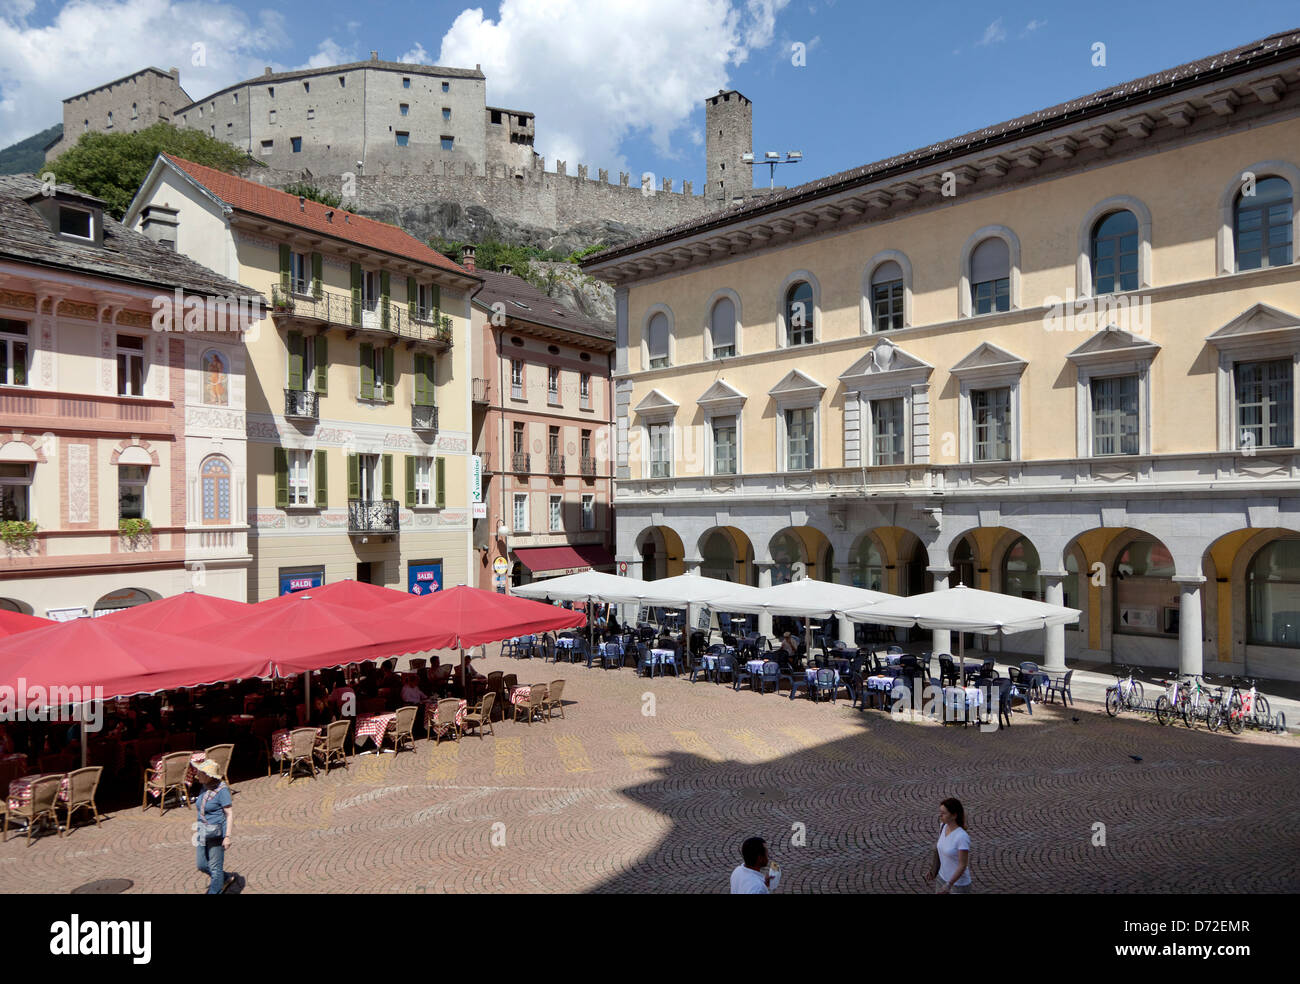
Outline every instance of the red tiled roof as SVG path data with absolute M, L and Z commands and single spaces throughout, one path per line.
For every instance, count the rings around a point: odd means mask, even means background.
M 471 278 L 471 274 L 462 267 L 395 226 L 309 200 L 301 204 L 298 197 L 261 184 L 168 154 L 163 154 L 167 160 L 192 178 L 223 202 L 237 210 L 430 265 Z M 333 212 L 333 221 L 326 218 L 328 212 Z

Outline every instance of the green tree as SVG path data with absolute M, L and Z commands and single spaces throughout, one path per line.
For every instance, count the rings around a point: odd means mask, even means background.
M 320 203 L 330 208 L 339 208 L 342 202 L 342 197 L 305 182 L 296 182 L 284 186 L 282 190 L 286 193 Z
M 241 173 L 254 163 L 245 152 L 223 141 L 191 129 L 179 129 L 165 121 L 133 133 L 84 133 L 74 146 L 35 173 L 53 172 L 57 180 L 104 200 L 110 214 L 120 220 L 160 152 L 166 153 L 229 173 Z

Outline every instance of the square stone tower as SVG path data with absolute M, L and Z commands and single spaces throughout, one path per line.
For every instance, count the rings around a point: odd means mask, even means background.
M 709 201 L 725 204 L 736 198 L 747 197 L 752 188 L 752 167 L 742 160 L 742 155 L 752 151 L 752 102 L 736 90 L 719 90 L 718 94 L 706 99 L 706 177 L 705 196 Z

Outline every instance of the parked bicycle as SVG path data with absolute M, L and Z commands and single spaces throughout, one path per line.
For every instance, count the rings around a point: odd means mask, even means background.
M 1213 732 L 1225 723 L 1234 735 L 1240 735 L 1248 723 L 1253 727 L 1272 727 L 1272 718 L 1267 698 L 1257 692 L 1255 679 L 1234 677 L 1230 678 L 1226 695 L 1222 686 L 1211 700 L 1206 713 L 1207 727 Z M 1242 688 L 1249 683 L 1249 689 Z
M 1156 719 L 1163 726 L 1171 725 L 1176 717 L 1182 717 L 1186 720 L 1184 707 L 1188 702 L 1188 688 L 1189 678 L 1185 675 L 1178 675 L 1167 681 L 1157 681 L 1166 684 L 1166 692 L 1157 698 L 1155 706 Z
M 1210 691 L 1203 685 L 1203 679 L 1198 675 L 1194 675 L 1189 678 L 1189 682 L 1181 687 L 1179 711 L 1186 727 L 1195 728 L 1197 722 L 1204 718 L 1211 699 Z
M 1125 710 L 1138 710 L 1141 706 L 1144 694 L 1141 682 L 1134 679 L 1134 667 L 1122 666 L 1116 684 L 1108 687 L 1105 702 L 1106 712 L 1113 717 Z

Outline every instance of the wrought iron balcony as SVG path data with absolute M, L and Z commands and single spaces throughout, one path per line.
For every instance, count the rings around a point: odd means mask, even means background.
M 312 391 L 305 390 L 285 389 L 285 417 L 315 420 L 319 419 L 319 401 L 318 394 Z
M 548 472 L 554 475 L 559 474 L 563 474 L 565 467 L 565 456 L 561 454 L 548 454 Z
M 356 299 L 351 295 L 321 289 L 314 292 L 293 293 L 275 284 L 272 289 L 272 312 L 275 317 L 295 321 L 308 321 L 353 329 L 394 334 L 401 337 L 450 347 L 453 342 L 453 322 L 450 316 L 443 315 L 436 309 L 418 310 L 413 318 L 406 303 L 391 301 L 385 305 L 382 299 Z
M 594 457 L 588 456 L 583 456 L 580 460 L 580 466 L 581 474 L 585 476 L 596 476 L 596 461 Z
M 389 499 L 375 500 L 348 499 L 348 525 L 349 533 L 397 533 L 399 529 L 397 501 Z
M 512 468 L 515 473 L 526 473 L 530 471 L 530 455 L 526 452 L 515 452 L 512 456 Z
M 411 408 L 412 428 L 419 430 L 438 431 L 438 410 L 437 406 L 419 405 L 413 404 Z

